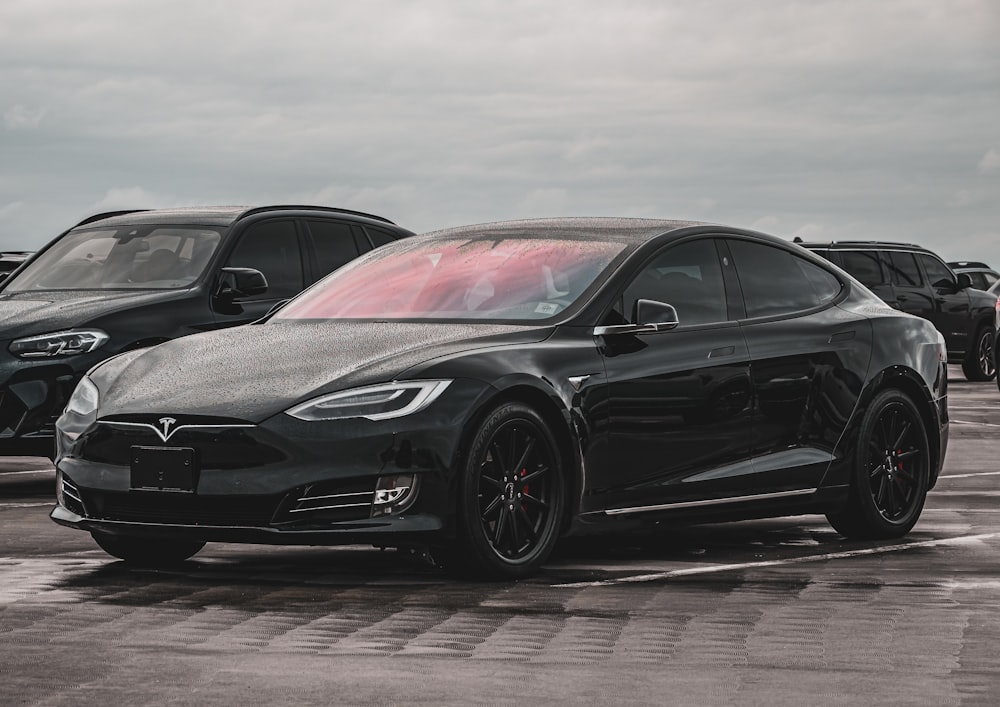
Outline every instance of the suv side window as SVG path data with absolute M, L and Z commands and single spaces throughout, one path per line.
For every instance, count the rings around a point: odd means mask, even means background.
M 392 242 L 397 239 L 393 235 L 386 231 L 376 228 L 370 226 L 366 226 L 365 229 L 375 248 Z
M 894 251 L 888 251 L 887 254 L 890 271 L 893 284 L 910 287 L 920 287 L 922 284 L 922 279 L 915 259 L 913 254 L 908 252 Z
M 635 309 L 638 299 L 649 299 L 674 305 L 681 326 L 727 321 L 726 291 L 717 249 L 713 239 L 702 239 L 667 248 L 644 267 L 624 291 L 625 315 L 635 322 Z
M 240 239 L 227 262 L 227 266 L 255 268 L 265 275 L 268 285 L 267 291 L 254 299 L 279 299 L 293 296 L 302 290 L 304 286 L 302 260 L 297 232 L 293 221 L 277 220 L 259 223 L 249 227 Z
M 833 301 L 842 289 L 841 282 L 832 274 L 820 267 L 779 247 L 746 241 L 732 240 L 727 242 L 734 259 L 749 318 L 788 314 L 814 308 Z
M 878 252 L 873 250 L 867 251 L 844 250 L 840 252 L 842 268 L 868 287 L 875 287 L 888 283 L 882 267 Z
M 324 220 L 309 220 L 307 224 L 315 249 L 317 261 L 316 279 L 321 278 L 357 257 L 359 252 L 350 224 Z
M 937 287 L 956 289 L 957 287 L 955 278 L 953 274 L 944 263 L 930 255 L 921 253 L 916 256 L 922 265 L 928 281 L 932 287 L 939 288 Z

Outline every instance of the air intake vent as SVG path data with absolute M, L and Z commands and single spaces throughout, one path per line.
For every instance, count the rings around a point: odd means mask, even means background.
M 370 516 L 375 490 L 375 480 L 366 480 L 361 482 L 326 482 L 308 485 L 290 493 L 283 504 L 276 522 L 296 524 L 300 523 L 331 522 L 366 519 Z
M 62 476 L 62 490 L 64 506 L 70 511 L 80 516 L 86 515 L 81 495 L 79 490 L 66 476 Z

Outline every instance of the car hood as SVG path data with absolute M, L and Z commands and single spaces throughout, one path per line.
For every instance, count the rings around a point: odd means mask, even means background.
M 132 352 L 110 360 L 91 374 L 101 390 L 99 416 L 159 413 L 220 416 L 259 422 L 311 397 L 372 382 L 392 380 L 406 369 L 434 358 L 501 344 L 520 345 L 545 340 L 552 327 L 505 325 L 300 320 L 271 320 L 265 324 L 244 326 L 183 337 L 140 352 Z
M 68 329 L 83 326 L 104 315 L 121 310 L 173 299 L 186 294 L 189 290 L 75 290 L 71 291 L 0 292 L 0 338 L 8 339 Z

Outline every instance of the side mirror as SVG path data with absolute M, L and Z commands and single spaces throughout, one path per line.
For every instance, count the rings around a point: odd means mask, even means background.
M 971 277 L 966 273 L 959 273 L 957 277 L 957 286 L 958 290 L 961 290 L 971 288 L 973 284 Z
M 258 270 L 251 268 L 226 267 L 221 269 L 219 283 L 216 290 L 216 297 L 230 300 L 262 294 L 269 288 L 264 274 Z
M 641 299 L 636 302 L 634 315 L 635 323 L 595 327 L 593 336 L 604 336 L 622 334 L 657 333 L 674 329 L 679 325 L 679 318 L 675 308 L 669 304 L 652 300 Z
M 675 328 L 679 323 L 679 319 L 676 309 L 670 304 L 652 300 L 640 299 L 636 302 L 635 320 L 636 324 L 659 327 L 654 331 L 662 331 Z

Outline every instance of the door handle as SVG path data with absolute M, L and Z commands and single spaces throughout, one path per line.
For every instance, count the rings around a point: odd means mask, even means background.
M 735 353 L 735 346 L 727 346 L 725 347 L 721 347 L 711 350 L 708 355 L 708 358 L 714 358 L 732 355 Z

